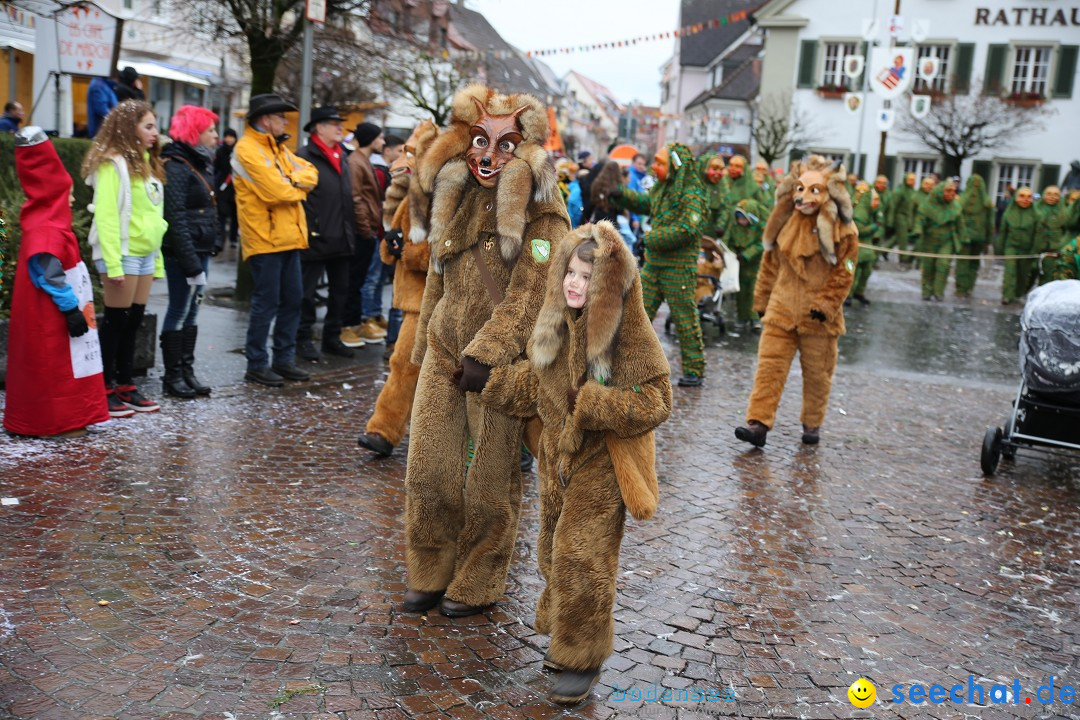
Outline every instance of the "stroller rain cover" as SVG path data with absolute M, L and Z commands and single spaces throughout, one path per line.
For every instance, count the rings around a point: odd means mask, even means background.
M 1021 316 L 1020 368 L 1029 389 L 1042 394 L 1053 394 L 1065 402 L 1080 404 L 1080 280 L 1059 280 L 1039 287 L 1030 293 Z

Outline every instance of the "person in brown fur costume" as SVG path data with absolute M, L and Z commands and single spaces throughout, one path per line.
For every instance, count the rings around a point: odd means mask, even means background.
M 844 167 L 835 168 L 825 157 L 812 156 L 804 163 L 797 163 L 776 189 L 776 203 L 766 224 L 763 237 L 764 252 L 754 298 L 754 309 L 761 315 L 764 330 L 759 342 L 757 371 L 746 417 L 747 426 L 735 428 L 735 436 L 758 447 L 765 445 L 767 432 L 773 427 L 777 408 L 793 358 L 798 351 L 803 376 L 802 443 L 816 444 L 826 412 L 837 356 L 837 340 L 845 331 L 842 304 L 854 280 L 858 249 L 858 232 L 852 221 L 852 203 L 848 192 Z
M 479 612 L 502 597 L 517 530 L 522 490 L 519 451 L 524 421 L 480 404 L 478 395 L 492 370 L 521 361 L 541 303 L 548 265 L 558 239 L 569 230 L 569 219 L 543 146 L 548 134 L 547 112 L 539 101 L 528 95 L 503 95 L 477 84 L 455 94 L 450 126 L 421 157 L 414 179 L 424 193 L 431 192 L 430 225 L 423 205 L 410 203 L 410 240 L 430 243 L 431 259 L 412 359 L 421 366 L 412 418 L 406 478 L 406 559 L 409 579 L 403 609 L 419 613 L 439 604 L 442 614 L 461 617 Z
M 494 408 L 523 418 L 538 413 L 543 425 L 540 480 L 541 529 L 538 553 L 541 570 L 547 583 L 536 611 L 536 631 L 552 636 L 544 667 L 560 672 L 549 699 L 570 705 L 587 697 L 613 644 L 613 609 L 625 509 L 640 520 L 652 516 L 658 500 L 652 430 L 670 415 L 672 400 L 669 365 L 646 313 L 636 261 L 611 222 L 603 221 L 577 229 L 562 239 L 548 271 L 547 290 L 528 348 L 528 361 L 494 369 L 480 399 Z
M 384 218 L 389 218 L 387 232 L 379 250 L 384 264 L 395 264 L 392 305 L 403 312 L 402 325 L 390 359 L 390 373 L 376 401 L 374 412 L 357 444 L 383 456 L 390 456 L 403 438 L 412 408 L 420 367 L 411 360 L 430 256 L 430 245 L 425 241 L 410 240 L 409 207 L 415 203 L 426 207 L 429 203 L 418 182 L 411 182 L 417 160 L 438 137 L 440 131 L 430 119 L 420 123 L 406 142 L 403 153 L 391 168 L 392 179 L 384 203 Z

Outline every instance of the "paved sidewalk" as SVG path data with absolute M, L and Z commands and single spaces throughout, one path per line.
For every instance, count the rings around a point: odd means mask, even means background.
M 910 302 L 911 273 L 882 271 L 871 279 L 872 308 L 852 309 L 822 446 L 801 447 L 798 424 L 800 377 L 795 369 L 767 447 L 752 451 L 732 437 L 750 392 L 756 337 L 727 338 L 709 347 L 707 387 L 677 390 L 674 416 L 658 431 L 661 509 L 652 522 L 627 521 L 618 591 L 615 649 L 588 704 L 567 711 L 544 701 L 552 680 L 539 665 L 548 641 L 530 628 L 541 583 L 537 568 L 538 505 L 535 476 L 527 474 L 521 527 L 505 600 L 483 615 L 462 619 L 401 614 L 405 447 L 388 460 L 375 459 L 355 446 L 386 371 L 375 354 L 325 368 L 313 381 L 276 390 L 240 384 L 243 315 L 204 305 L 207 375 L 218 386 L 210 400 L 165 401 L 162 413 L 111 423 L 76 442 L 0 439 L 0 496 L 19 500 L 0 508 L 0 718 L 63 720 L 99 718 L 201 720 L 473 718 L 632 717 L 690 720 L 714 716 L 821 718 L 864 716 L 847 701 L 847 687 L 860 676 L 877 684 L 876 717 L 1078 718 L 1078 705 L 1040 705 L 1034 693 L 1041 684 L 1080 685 L 1080 549 L 1080 458 L 1049 461 L 1022 451 L 991 480 L 982 479 L 977 461 L 983 430 L 1005 418 L 1017 383 L 1015 313 L 1000 313 L 988 285 L 973 305 Z M 892 705 L 892 685 L 968 684 L 969 674 L 986 689 L 1018 680 L 1031 705 Z M 655 687 L 733 695 L 736 699 L 701 702 L 621 699 L 615 688 L 647 694 Z

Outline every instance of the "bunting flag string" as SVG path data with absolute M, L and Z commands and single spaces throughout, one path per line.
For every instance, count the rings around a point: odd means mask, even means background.
M 501 58 L 519 55 L 532 58 L 628 47 L 647 42 L 684 37 L 698 34 L 705 31 L 721 28 L 747 19 L 748 13 L 745 9 L 737 12 L 692 24 L 670 31 L 639 36 L 621 40 L 563 47 L 522 51 L 514 50 L 494 50 L 486 51 L 496 58 Z M 467 54 L 484 55 L 485 51 L 469 51 Z

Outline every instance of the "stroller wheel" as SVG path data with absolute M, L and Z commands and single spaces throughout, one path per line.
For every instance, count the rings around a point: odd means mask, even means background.
M 1001 454 L 1004 459 L 1011 461 L 1015 458 L 1016 452 L 1016 447 L 1002 443 Z M 1012 417 L 1006 418 L 1006 420 L 1002 436 L 1004 440 L 1008 440 L 1012 437 L 1014 430 Z
M 993 476 L 995 472 L 1002 453 L 1002 430 L 998 427 L 991 427 L 986 430 L 983 441 L 980 461 L 984 476 L 988 477 Z

